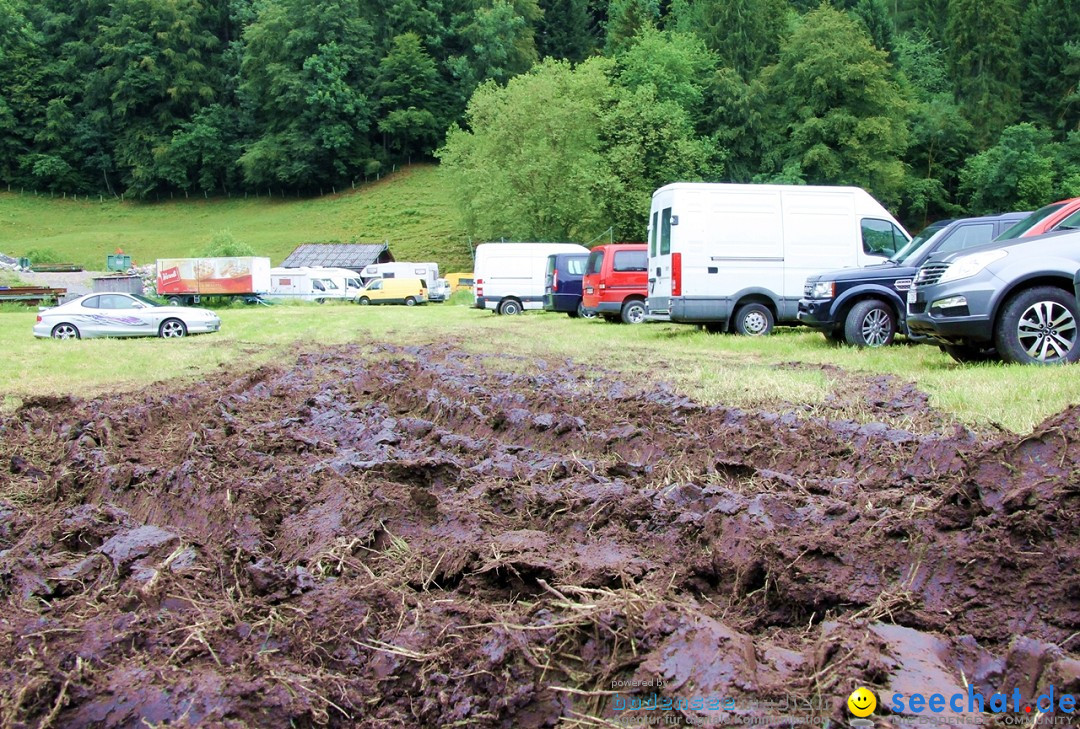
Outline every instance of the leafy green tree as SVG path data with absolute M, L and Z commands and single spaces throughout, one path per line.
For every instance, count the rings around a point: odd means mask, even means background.
M 1021 59 L 1019 53 L 1018 35 L 1019 17 L 1016 0 L 949 0 L 946 28 L 946 42 L 950 71 L 957 99 L 976 132 L 977 142 L 987 144 L 997 136 L 1004 127 L 1016 121 L 1019 112 Z
M 480 81 L 491 79 L 503 84 L 512 77 L 528 71 L 537 60 L 533 26 L 542 14 L 534 0 L 522 4 L 527 14 L 521 15 L 515 5 L 505 0 L 494 0 L 490 6 L 480 6 L 475 9 L 471 22 L 459 31 L 465 42 L 466 50 L 462 55 L 451 57 L 447 63 L 461 83 L 464 91 L 470 94 Z
M 244 257 L 257 255 L 255 250 L 248 244 L 235 238 L 231 231 L 226 229 L 215 232 L 209 243 L 199 250 L 195 255 L 199 257 Z
M 901 159 L 909 140 L 906 117 L 909 105 L 894 77 L 884 52 L 875 48 L 861 23 L 842 12 L 824 5 L 809 13 L 782 48 L 779 63 L 764 70 L 762 78 L 775 118 L 767 132 L 764 162 L 768 178 L 781 173 L 815 183 L 848 184 L 866 187 L 887 203 L 899 201 L 904 181 L 904 167 Z
M 1020 49 L 1023 60 L 1022 91 L 1022 105 L 1028 120 L 1041 122 L 1054 129 L 1071 130 L 1080 128 L 1080 105 L 1070 101 L 1070 95 L 1075 93 L 1077 86 L 1077 74 L 1069 72 L 1069 44 L 1080 37 L 1080 4 L 1072 0 L 1031 0 L 1023 15 L 1020 30 Z
M 933 220 L 960 211 L 955 209 L 954 200 L 958 182 L 957 175 L 961 166 L 974 151 L 972 139 L 973 130 L 953 98 L 944 53 L 923 30 L 898 35 L 896 47 L 898 66 L 913 101 L 909 114 L 910 144 L 905 157 L 908 169 L 908 178 L 904 189 L 903 216 L 916 227 L 921 228 Z
M 333 182 L 344 183 L 358 173 L 371 157 L 368 134 L 374 114 L 373 103 L 363 91 L 372 87 L 375 51 L 371 26 L 359 14 L 359 5 L 343 0 L 284 0 L 261 6 L 257 19 L 245 29 L 239 95 L 257 133 L 239 160 L 245 182 L 252 187 L 279 186 L 308 189 Z
M 693 33 L 700 37 L 710 49 L 717 53 L 721 65 L 733 68 L 745 79 L 751 78 L 762 68 L 776 61 L 782 40 L 790 33 L 791 10 L 786 0 L 673 0 L 668 26 L 682 32 Z
M 645 28 L 635 37 L 632 45 L 616 57 L 619 85 L 634 90 L 644 87 L 653 88 L 652 97 L 661 102 L 675 102 L 694 125 L 700 124 L 706 113 L 708 83 L 718 66 L 718 57 L 707 48 L 702 40 L 696 35 Z
M 425 50 L 419 37 L 413 33 L 406 33 L 394 39 L 393 48 L 380 62 L 375 88 L 380 118 L 378 128 L 384 135 L 386 142 L 405 155 L 428 148 L 434 144 L 440 130 L 435 116 L 429 108 L 435 93 L 438 77 L 435 63 Z
M 582 61 L 594 51 L 597 45 L 597 39 L 591 31 L 591 21 L 588 0 L 541 0 L 539 7 L 542 14 L 536 21 L 536 40 L 537 52 L 540 57 L 551 57 L 578 62 Z
M 600 142 L 609 174 L 601 178 L 605 183 L 602 194 L 607 219 L 613 227 L 615 238 L 625 240 L 645 240 L 651 196 L 655 189 L 670 182 L 720 178 L 723 172 L 723 151 L 710 140 L 698 137 L 687 111 L 674 100 L 658 98 L 656 86 L 643 85 L 635 88 L 618 90 L 618 101 L 604 114 L 601 124 Z
M 960 172 L 960 190 L 969 210 L 977 215 L 1006 210 L 1035 209 L 1054 199 L 1055 183 L 1054 149 L 1051 144 L 1051 132 L 1028 123 L 1023 123 L 1005 129 L 996 145 L 970 159 Z
M 886 0 L 859 0 L 852 12 L 863 21 L 875 47 L 887 51 L 893 60 L 895 28 Z
M 658 27 L 660 17 L 660 0 L 609 0 L 605 30 L 605 47 L 608 55 L 614 55 L 632 44 L 636 35 L 645 29 Z
M 470 129 L 452 127 L 442 148 L 436 153 L 442 161 L 441 170 L 452 180 L 471 235 L 476 239 L 563 240 L 588 240 L 607 228 L 604 191 L 613 187 L 602 147 L 601 126 L 615 95 L 608 78 L 611 62 L 593 58 L 574 68 L 567 62 L 546 59 L 527 74 L 511 79 L 504 88 L 488 81 L 476 89 L 465 114 Z

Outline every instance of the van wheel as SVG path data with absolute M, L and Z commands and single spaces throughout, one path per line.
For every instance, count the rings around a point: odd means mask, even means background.
M 407 297 L 405 300 L 405 305 L 411 307 L 416 305 L 416 300 L 412 297 Z
M 504 315 L 516 315 L 522 313 L 522 306 L 520 302 L 515 299 L 507 298 L 509 299 L 503 299 L 499 304 L 497 310 L 498 313 Z
M 624 323 L 629 324 L 642 324 L 645 320 L 646 311 L 644 302 L 637 300 L 630 300 L 624 303 L 621 312 L 621 318 Z
M 365 296 L 366 297 L 360 297 L 357 302 L 359 305 L 364 306 L 370 305 L 370 300 L 369 298 Z
M 1080 334 L 1078 330 L 1078 316 L 1075 296 L 1055 287 L 1041 286 L 1021 292 L 1006 303 L 995 329 L 995 342 L 999 353 L 1005 361 L 1023 364 L 1056 364 L 1077 361 L 1080 357 Z
M 889 305 L 879 300 L 866 300 L 858 303 L 853 307 L 846 318 L 844 330 L 845 339 L 849 344 L 859 347 L 878 347 L 890 345 L 894 338 L 897 327 L 896 317 Z
M 743 305 L 735 312 L 735 329 L 740 334 L 748 336 L 764 336 L 770 334 L 775 322 L 772 312 L 764 305 L 756 302 Z
M 592 313 L 585 309 L 583 303 L 579 303 L 577 309 L 576 313 L 578 317 L 588 319 L 593 319 L 597 317 L 597 313 Z

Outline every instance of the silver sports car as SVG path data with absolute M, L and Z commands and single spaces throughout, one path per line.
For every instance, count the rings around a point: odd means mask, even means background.
M 164 305 L 142 296 L 123 293 L 96 293 L 82 296 L 58 306 L 39 311 L 33 332 L 36 337 L 51 337 L 61 339 L 101 337 L 158 336 L 165 338 L 182 337 L 188 334 L 215 332 L 220 329 L 221 320 L 214 312 L 200 308 Z

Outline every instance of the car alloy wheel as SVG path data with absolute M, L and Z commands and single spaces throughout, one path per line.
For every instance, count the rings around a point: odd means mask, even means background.
M 53 338 L 60 339 L 79 339 L 80 335 L 78 330 L 74 325 L 68 324 L 60 324 L 53 328 L 51 335 Z
M 1028 307 L 1021 315 L 1017 323 L 1017 336 L 1020 346 L 1032 359 L 1042 362 L 1052 362 L 1064 359 L 1076 344 L 1077 334 L 1077 323 L 1072 313 L 1064 305 L 1051 301 L 1040 301 Z
M 187 332 L 185 325 L 180 321 L 176 319 L 168 319 L 160 326 L 160 336 L 163 338 L 177 338 L 184 337 Z

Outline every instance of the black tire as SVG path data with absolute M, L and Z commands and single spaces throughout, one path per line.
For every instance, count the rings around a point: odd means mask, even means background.
M 569 318 L 574 319 L 579 318 L 580 314 L 576 308 L 575 310 L 565 312 Z
M 504 315 L 517 315 L 521 313 L 523 309 L 522 304 L 517 299 L 509 298 L 501 300 L 497 308 L 497 313 Z
M 177 296 L 170 296 L 167 300 L 170 305 L 175 306 L 180 306 L 184 305 L 184 298 Z
M 63 323 L 55 325 L 51 331 L 51 337 L 55 339 L 81 339 L 81 334 L 75 325 L 68 323 Z
M 365 296 L 358 298 L 357 304 L 362 306 L 366 306 L 370 305 L 370 299 Z
M 163 321 L 159 327 L 159 337 L 164 338 L 181 338 L 187 335 L 187 329 L 185 324 L 179 319 L 171 318 Z
M 411 307 L 416 305 L 416 299 L 412 297 L 407 297 L 404 302 L 406 306 Z
M 593 319 L 597 318 L 597 314 L 590 312 L 584 308 L 583 302 L 578 304 L 577 311 L 576 313 L 578 317 L 588 319 Z
M 964 364 L 994 361 L 998 359 L 997 352 L 993 347 L 968 344 L 957 344 L 955 345 L 939 345 L 940 350 L 948 355 L 957 362 Z
M 841 344 L 845 341 L 844 336 L 844 329 L 840 327 L 835 329 L 823 330 L 823 334 L 828 342 L 834 344 Z
M 775 319 L 770 309 L 761 303 L 753 302 L 742 306 L 736 311 L 734 319 L 735 330 L 741 335 L 750 336 L 766 336 L 770 334 L 775 324 Z
M 622 307 L 620 317 L 623 323 L 628 324 L 639 324 L 644 323 L 646 312 L 645 302 L 638 299 L 632 299 L 625 302 Z
M 897 316 L 889 305 L 879 300 L 871 299 L 856 303 L 849 312 L 845 320 L 844 337 L 849 344 L 859 347 L 881 347 L 891 344 L 897 331 Z
M 1006 302 L 997 322 L 994 333 L 996 347 L 1000 356 L 1007 362 L 1022 364 L 1062 364 L 1080 360 L 1080 334 L 1076 299 L 1074 295 L 1052 286 L 1041 286 L 1018 292 Z
M 619 317 L 617 315 L 609 314 L 604 314 L 603 317 L 605 321 L 610 323 L 614 323 L 619 321 Z

